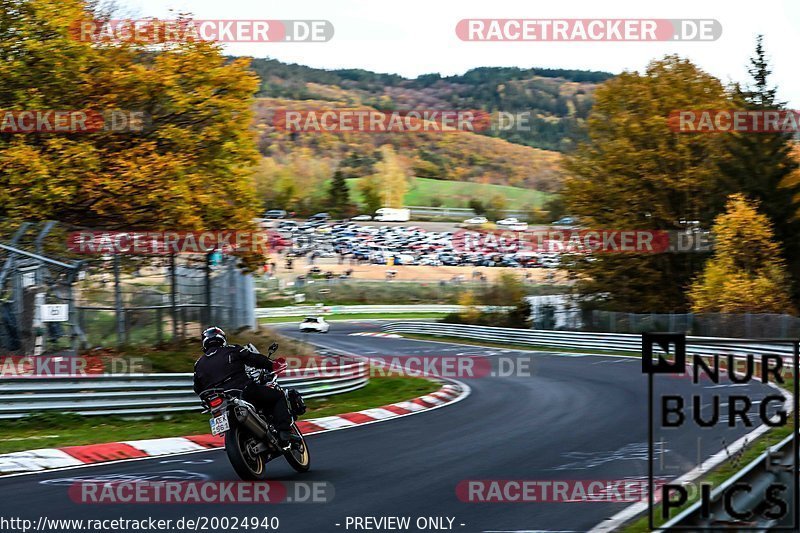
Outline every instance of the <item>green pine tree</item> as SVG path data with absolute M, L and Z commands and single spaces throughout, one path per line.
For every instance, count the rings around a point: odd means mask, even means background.
M 800 280 L 800 225 L 794 215 L 796 208 L 792 201 L 800 192 L 800 183 L 790 179 L 799 166 L 792 154 L 792 133 L 730 133 L 725 136 L 723 142 L 730 156 L 720 161 L 719 167 L 728 182 L 747 196 L 759 200 L 763 214 L 767 216 L 774 228 L 775 236 L 788 260 L 791 274 L 795 281 Z M 768 79 L 771 73 L 763 44 L 763 36 L 758 36 L 754 55 L 750 60 L 749 72 L 753 82 L 746 88 L 734 86 L 734 98 L 736 105 L 749 110 L 785 110 L 785 103 L 776 99 L 777 88 L 770 86 Z
M 348 215 L 352 209 L 350 201 L 349 189 L 345 179 L 344 173 L 340 170 L 336 170 L 329 186 L 328 193 L 327 204 L 330 212 L 335 216 L 341 216 Z

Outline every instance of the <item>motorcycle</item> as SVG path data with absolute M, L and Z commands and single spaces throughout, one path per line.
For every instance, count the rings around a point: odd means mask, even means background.
M 230 462 L 237 474 L 244 480 L 262 481 L 266 479 L 266 464 L 283 455 L 291 467 L 298 472 L 307 472 L 310 467 L 310 454 L 303 435 L 296 424 L 297 418 L 305 412 L 305 405 L 299 393 L 294 389 L 285 389 L 277 383 L 277 376 L 287 369 L 280 359 L 273 362 L 273 371 L 269 372 L 262 369 L 248 369 L 248 374 L 259 383 L 283 392 L 290 409 L 292 420 L 290 432 L 291 438 L 288 446 L 282 446 L 278 437 L 278 432 L 271 422 L 271 417 L 243 399 L 241 390 L 214 388 L 204 391 L 199 395 L 205 410 L 202 412 L 211 414 L 210 426 L 213 435 L 225 435 L 225 449 Z M 270 347 L 267 356 L 270 360 L 279 346 L 274 342 Z M 255 353 L 260 354 L 254 345 L 248 344 L 245 348 Z

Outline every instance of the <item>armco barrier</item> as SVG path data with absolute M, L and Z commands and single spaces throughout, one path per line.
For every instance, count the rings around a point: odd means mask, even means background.
M 281 317 L 293 317 L 309 315 L 330 315 L 334 319 L 336 314 L 379 314 L 402 313 L 453 313 L 462 311 L 465 307 L 458 305 L 441 305 L 434 304 L 430 305 L 363 305 L 341 306 L 334 305 L 328 306 L 290 306 L 270 308 L 256 308 L 256 318 Z M 506 309 L 506 307 L 492 307 L 491 309 Z M 489 307 L 481 307 L 481 309 L 490 309 Z
M 599 350 L 635 354 L 641 354 L 641 335 L 631 334 L 557 331 L 521 329 L 409 321 L 387 323 L 381 328 L 388 332 L 425 334 L 514 344 L 535 347 L 552 347 L 577 350 Z M 736 338 L 687 337 L 687 353 L 700 355 L 731 354 L 737 356 L 743 356 L 749 353 L 772 354 L 793 357 L 793 348 L 789 345 L 763 345 L 737 342 Z M 714 345 L 703 345 L 704 340 L 710 342 Z
M 729 528 L 732 532 L 737 524 L 749 529 L 766 531 L 773 527 L 792 528 L 792 513 L 778 519 L 771 519 L 756 512 L 772 506 L 765 503 L 763 491 L 741 492 L 733 500 L 734 507 L 738 513 L 753 512 L 753 520 L 746 521 L 730 516 L 726 510 L 722 496 L 728 488 L 737 483 L 744 483 L 751 487 L 764 488 L 773 483 L 781 484 L 789 489 L 784 494 L 784 498 L 793 494 L 794 482 L 793 470 L 794 462 L 794 444 L 793 435 L 789 435 L 781 442 L 770 448 L 711 492 L 709 518 L 702 518 L 701 501 L 697 502 L 660 527 L 660 531 L 684 531 L 695 528 L 700 531 L 710 528 Z M 792 498 L 787 502 L 791 506 Z
M 102 375 L 87 377 L 15 377 L 5 378 L 0 381 L 0 419 L 12 419 L 35 413 L 58 412 L 85 415 L 145 415 L 185 411 L 201 411 L 200 403 L 192 388 L 192 373 L 163 373 L 158 374 L 124 375 Z M 364 361 L 342 363 L 337 367 L 325 367 L 323 372 L 306 371 L 290 370 L 278 380 L 281 385 L 298 389 L 307 398 L 332 395 L 351 391 L 365 386 L 368 381 L 368 363 Z

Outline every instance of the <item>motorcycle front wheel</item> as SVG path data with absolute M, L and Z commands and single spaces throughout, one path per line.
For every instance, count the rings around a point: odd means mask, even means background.
M 295 424 L 292 424 L 290 432 L 300 439 L 296 442 L 292 442 L 289 449 L 283 453 L 290 466 L 298 472 L 307 472 L 310 467 L 310 454 L 303 435 L 302 434 Z
M 233 425 L 226 433 L 225 438 L 225 449 L 230 462 L 234 469 L 241 479 L 251 481 L 262 481 L 267 479 L 266 468 L 266 462 L 261 454 L 252 454 L 248 448 L 257 444 L 257 440 L 245 429 L 237 425 Z

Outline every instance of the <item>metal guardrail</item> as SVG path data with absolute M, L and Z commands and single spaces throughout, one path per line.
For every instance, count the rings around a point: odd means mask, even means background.
M 412 218 L 416 216 L 442 217 L 451 218 L 459 217 L 468 218 L 475 216 L 476 214 L 473 209 L 469 208 L 447 207 L 413 206 L 404 206 L 411 211 Z M 527 220 L 528 214 L 520 210 L 502 210 L 503 215 L 506 217 L 512 216 L 522 220 Z
M 159 373 L 134 375 L 102 375 L 87 377 L 64 376 L 50 377 L 18 377 L 4 378 L 0 384 L 0 419 L 13 419 L 22 417 L 28 414 L 54 412 L 84 415 L 149 415 L 169 412 L 200 411 L 201 407 L 197 396 L 192 389 L 192 373 Z M 298 389 L 304 397 L 311 398 L 348 392 L 365 386 L 368 382 L 369 375 L 368 362 L 358 361 L 308 370 L 296 369 L 287 372 L 278 380 L 281 385 Z
M 778 483 L 788 488 L 783 497 L 789 502 L 793 501 L 794 480 L 793 473 L 795 451 L 793 434 L 770 448 L 711 492 L 709 518 L 704 519 L 701 515 L 702 502 L 698 501 L 660 527 L 661 531 L 683 531 L 696 526 L 699 531 L 710 527 L 729 528 L 732 532 L 737 524 L 749 529 L 766 531 L 773 527 L 791 527 L 791 515 L 778 520 L 762 517 L 755 511 L 764 504 L 764 489 L 772 483 Z M 754 520 L 743 522 L 729 515 L 724 506 L 723 495 L 727 489 L 737 483 L 744 483 L 753 488 L 752 492 L 740 492 L 733 497 L 731 502 L 735 510 L 740 513 L 754 512 Z
M 455 305 L 415 305 L 355 305 L 307 306 L 290 306 L 270 308 L 256 308 L 256 318 L 279 317 L 292 317 L 309 315 L 362 314 L 416 313 L 453 313 L 462 311 L 465 306 Z M 505 307 L 494 307 L 491 309 L 505 309 Z M 489 309 L 489 307 L 480 307 L 480 309 Z
M 508 343 L 534 347 L 553 347 L 578 350 L 600 350 L 641 355 L 641 335 L 631 334 L 536 330 L 424 322 L 404 321 L 385 324 L 382 328 L 386 332 L 427 334 Z M 764 345 L 739 342 L 736 338 L 696 337 L 687 336 L 686 354 L 710 355 L 719 354 L 731 354 L 735 356 L 743 356 L 754 353 L 780 355 L 786 357 L 793 357 L 793 347 L 789 345 Z M 703 346 L 703 340 L 713 344 Z

